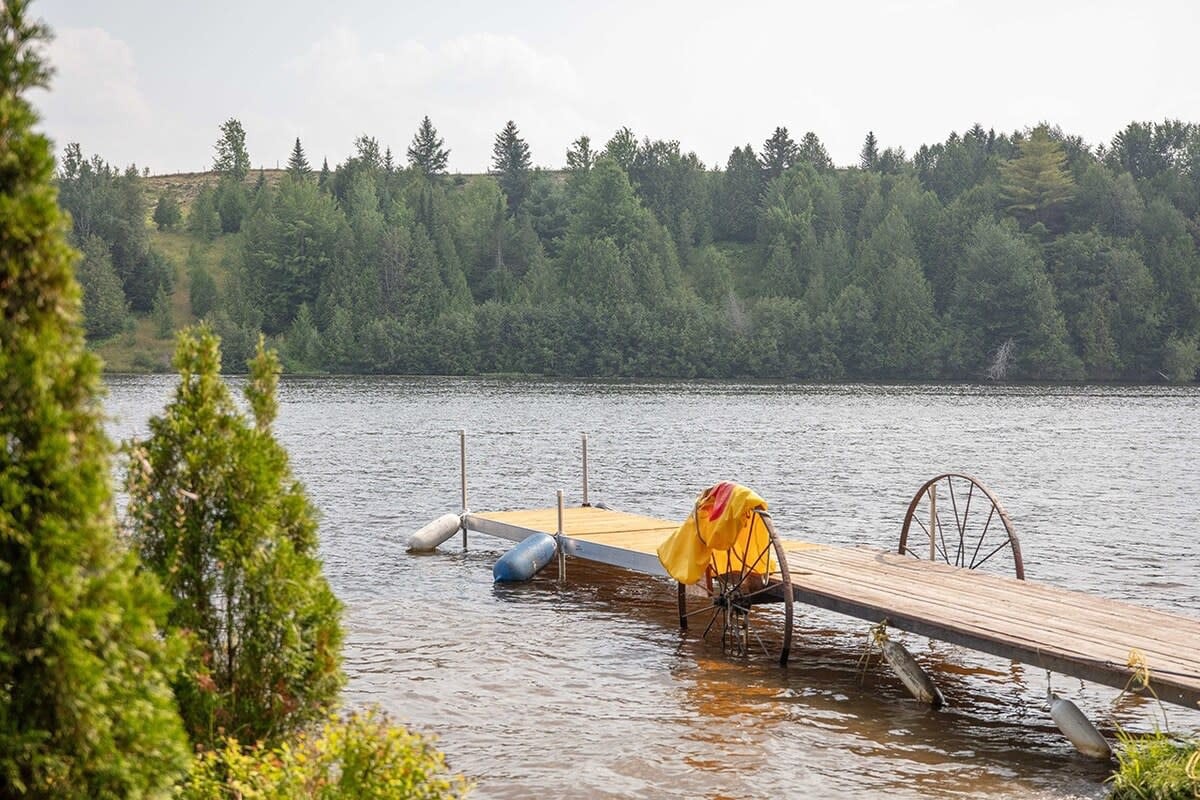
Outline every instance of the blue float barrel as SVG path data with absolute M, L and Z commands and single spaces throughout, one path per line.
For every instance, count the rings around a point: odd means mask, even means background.
M 554 537 L 545 533 L 536 533 L 526 538 L 508 551 L 493 565 L 494 582 L 520 582 L 530 580 L 542 569 L 554 560 L 557 550 L 557 544 Z

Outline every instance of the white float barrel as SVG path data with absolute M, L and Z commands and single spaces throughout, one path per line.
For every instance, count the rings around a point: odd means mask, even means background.
M 880 645 L 884 658 L 906 687 L 915 698 L 936 708 L 940 708 L 944 703 L 944 697 L 932 680 L 911 655 L 901 644 L 890 639 L 884 639 Z
M 1106 740 L 1072 701 L 1051 694 L 1050 705 L 1051 717 L 1062 732 L 1081 754 L 1092 758 L 1106 760 L 1112 757 L 1111 748 Z
M 407 545 L 408 552 L 429 552 L 434 550 L 442 543 L 446 541 L 461 529 L 462 523 L 458 514 L 447 513 L 434 520 L 410 536 Z
M 554 537 L 545 533 L 536 533 L 527 537 L 508 551 L 493 565 L 494 582 L 523 582 L 531 579 L 542 569 L 554 560 L 557 552 L 557 543 Z

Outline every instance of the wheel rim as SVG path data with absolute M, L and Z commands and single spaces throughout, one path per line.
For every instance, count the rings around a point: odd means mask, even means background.
M 946 473 L 927 481 L 918 491 L 909 505 L 902 528 L 898 552 L 925 559 L 931 558 L 956 567 L 1004 571 L 1008 564 L 1018 579 L 1024 580 L 1025 575 L 1020 545 L 1009 516 L 994 494 L 975 477 L 961 473 Z
M 756 512 L 740 552 L 713 552 L 704 577 L 697 585 L 702 591 L 702 596 L 690 598 L 684 584 L 678 584 L 678 601 L 681 629 L 689 630 L 689 621 L 701 630 L 703 639 L 721 646 L 723 653 L 737 657 L 748 657 L 760 652 L 768 656 L 778 655 L 778 662 L 785 666 L 790 653 L 793 607 L 793 596 L 787 561 L 769 514 L 761 510 Z M 778 643 L 765 633 L 779 617 L 755 610 L 756 605 L 783 604 L 782 638 Z M 766 535 L 760 547 L 753 546 L 755 526 L 762 525 Z

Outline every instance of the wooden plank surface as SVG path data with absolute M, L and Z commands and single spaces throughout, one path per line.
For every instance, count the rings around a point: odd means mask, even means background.
M 1141 654 L 1150 670 L 1152 684 L 1164 700 L 1194 707 L 1200 700 L 1200 620 L 1089 594 L 864 548 L 839 547 L 787 540 L 783 542 L 796 600 L 872 621 L 886 619 L 900 628 L 1085 679 L 1122 688 L 1134 671 L 1126 665 L 1132 654 Z M 597 508 L 570 507 L 563 510 L 563 535 L 579 542 L 605 545 L 592 553 L 635 553 L 644 559 L 632 561 L 645 567 L 661 542 L 679 527 L 676 522 Z M 487 513 L 472 515 L 508 527 L 555 534 L 558 529 L 558 511 L 554 508 Z

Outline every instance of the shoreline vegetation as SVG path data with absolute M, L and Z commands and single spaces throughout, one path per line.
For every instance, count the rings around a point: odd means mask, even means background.
M 166 371 L 172 332 L 205 319 L 222 338 L 226 371 L 242 371 L 260 332 L 281 355 L 285 372 L 298 374 L 521 375 L 556 377 L 751 379 L 826 382 L 880 381 L 1192 383 L 1200 366 L 1200 125 L 1180 121 L 1136 122 L 1095 146 L 1046 123 L 1008 134 L 975 126 L 908 154 L 866 135 L 858 165 L 835 167 L 817 136 L 778 128 L 760 144 L 735 147 L 724 165 L 707 166 L 675 140 L 650 140 L 622 127 L 602 146 L 581 135 L 570 147 L 562 169 L 539 169 L 513 121 L 496 134 L 493 167 L 487 174 L 449 174 L 449 148 L 426 116 L 402 158 L 372 135 L 357 137 L 353 155 L 335 166 L 311 164 L 298 138 L 285 169 L 252 170 L 246 132 L 236 118 L 221 124 L 211 172 L 150 176 L 132 166 L 121 169 L 71 143 L 64 148 L 57 175 L 61 204 L 72 215 L 90 346 L 113 372 Z

